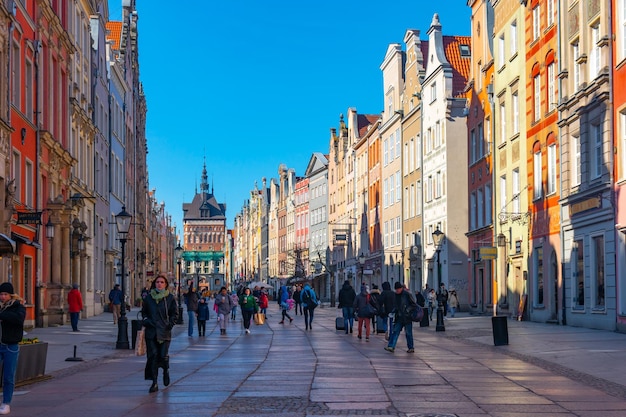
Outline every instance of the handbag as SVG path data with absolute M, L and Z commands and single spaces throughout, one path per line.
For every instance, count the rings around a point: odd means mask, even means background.
M 265 322 L 265 315 L 262 313 L 255 313 L 253 317 L 254 321 L 256 325 L 263 325 Z
M 361 310 L 360 308 L 359 315 L 361 317 L 368 318 L 372 318 L 377 315 L 377 310 L 375 307 L 368 303 Z
M 421 306 L 417 305 L 415 309 L 411 311 L 411 321 L 416 322 L 421 322 L 424 316 L 424 310 Z
M 146 354 L 146 344 L 144 334 L 144 329 L 142 328 L 137 331 L 137 333 L 135 347 L 135 354 L 138 356 L 142 356 Z

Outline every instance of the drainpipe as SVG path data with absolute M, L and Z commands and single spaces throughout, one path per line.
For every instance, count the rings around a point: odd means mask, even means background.
M 566 307 L 566 303 L 567 299 L 565 285 L 565 265 L 563 259 L 565 253 L 564 234 L 563 228 L 561 226 L 560 231 L 561 261 L 561 286 L 562 298 L 561 309 L 562 311 L 561 324 L 565 326 L 567 322 L 566 315 L 567 308 Z M 559 77 L 559 98 L 558 102 L 559 122 L 562 118 L 562 112 L 560 108 L 561 102 L 563 95 L 563 81 L 561 77 Z M 562 128 L 558 122 L 558 137 L 559 149 L 562 155 Z M 562 184 L 563 174 L 563 164 L 559 164 L 560 178 L 559 182 L 560 186 L 559 194 L 562 196 L 562 192 L 563 188 Z M 557 21 L 560 22 L 561 14 L 561 7 L 560 2 L 558 2 L 557 17 L 558 15 Z M 561 57 L 561 41 L 557 42 L 557 56 Z M 560 23 L 557 27 L 557 39 L 560 39 L 561 35 L 561 27 Z M 559 60 L 559 65 L 561 71 L 562 69 L 561 65 L 561 60 Z

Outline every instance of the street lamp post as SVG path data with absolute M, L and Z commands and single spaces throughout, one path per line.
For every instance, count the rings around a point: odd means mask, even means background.
M 128 336 L 128 324 L 126 316 L 125 285 L 125 246 L 132 219 L 132 216 L 126 211 L 124 205 L 121 212 L 116 215 L 115 217 L 117 229 L 119 236 L 119 240 L 121 244 L 121 282 L 122 300 L 120 312 L 120 317 L 118 320 L 118 334 L 116 346 L 116 349 L 129 349 L 130 347 Z
M 359 256 L 359 261 L 361 272 L 361 283 L 359 283 L 362 285 L 364 281 L 364 273 L 365 257 L 363 253 L 362 252 Z M 359 286 L 358 288 L 360 288 L 360 284 Z M 371 285 L 371 282 L 370 283 Z
M 183 309 L 181 299 L 181 261 L 183 249 L 180 245 L 180 242 L 174 250 L 177 262 L 178 282 L 177 288 L 178 308 L 178 313 L 177 324 L 183 324 Z
M 200 280 L 199 274 L 201 266 L 201 261 L 197 260 L 195 263 L 196 273 L 196 286 L 195 288 L 197 292 L 199 290 L 199 286 Z
M 437 229 L 432 233 L 433 241 L 436 247 L 437 259 L 438 289 L 439 293 L 438 297 L 437 321 L 436 326 L 436 331 L 445 331 L 444 318 L 444 313 L 443 294 L 440 293 L 441 289 L 441 267 L 440 258 L 441 244 L 445 235 L 440 230 L 438 226 Z

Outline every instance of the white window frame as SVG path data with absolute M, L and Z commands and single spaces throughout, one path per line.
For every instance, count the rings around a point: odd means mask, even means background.
M 484 203 L 483 189 L 478 187 L 477 192 L 477 227 L 481 229 L 484 225 L 484 214 L 485 210 Z
M 474 230 L 476 229 L 477 219 L 477 211 L 478 213 L 477 204 L 477 200 L 476 193 L 472 192 L 470 196 L 470 230 Z
M 599 124 L 591 124 L 591 144 L 593 148 L 592 159 L 592 168 L 591 172 L 592 176 L 592 180 L 601 177 L 604 162 L 603 157 L 603 140 L 602 123 Z
M 500 178 L 500 194 L 499 192 L 500 198 L 500 212 L 506 212 L 507 200 L 507 194 L 506 190 L 507 184 L 506 179 L 506 175 L 502 175 Z
M 570 169 L 571 173 L 571 187 L 579 186 L 582 180 L 581 153 L 581 143 L 580 136 L 577 134 L 571 136 L 571 144 L 570 142 L 572 158 L 571 159 L 571 165 Z
M 504 101 L 501 101 L 499 106 L 500 112 L 499 116 L 500 120 L 500 134 L 501 138 L 500 143 L 502 144 L 506 143 L 507 138 L 506 131 L 506 106 Z
M 513 21 L 510 26 L 510 38 L 509 40 L 511 57 L 515 56 L 517 53 L 517 21 Z
M 532 27 L 533 41 L 535 41 L 539 39 L 540 33 L 540 7 L 538 3 L 537 5 L 532 11 Z
M 547 66 L 547 77 L 548 85 L 547 83 L 548 91 L 548 107 L 549 111 L 555 110 L 557 105 L 556 86 L 556 64 L 553 62 Z
M 498 38 L 498 69 L 500 69 L 504 67 L 505 63 L 505 36 L 502 32 Z
M 402 186 L 402 182 L 401 173 L 398 169 L 395 176 L 396 190 L 396 202 L 400 202 L 402 198 L 401 192 Z
M 516 91 L 512 93 L 512 103 L 513 111 L 512 118 L 513 118 L 512 122 L 513 134 L 518 134 L 520 131 L 520 124 L 519 101 L 519 95 L 517 91 Z
M 492 209 L 493 211 L 492 202 L 492 196 L 493 198 L 491 183 L 489 183 L 485 185 L 485 205 L 486 209 L 485 216 L 485 225 L 489 225 L 493 223 L 492 216 Z
M 547 0 L 547 26 L 549 27 L 554 24 L 555 20 L 555 9 L 554 0 Z
M 550 195 L 556 193 L 557 181 L 557 166 L 556 143 L 551 143 L 553 144 L 548 145 L 548 167 L 547 190 L 547 194 Z
M 519 168 L 512 169 L 512 211 L 516 213 L 521 213 L 520 194 L 520 179 Z
M 580 44 L 578 39 L 571 44 L 572 49 L 572 53 L 573 75 L 574 91 L 578 91 L 580 87 L 581 81 L 581 63 L 579 62 L 580 54 Z
M 618 14 L 618 21 L 616 25 L 617 31 L 617 35 L 618 46 L 617 50 L 618 56 L 618 62 L 626 58 L 626 0 L 618 0 L 617 2 Z
M 589 81 L 593 80 L 598 76 L 600 72 L 601 60 L 601 52 L 599 44 L 600 38 L 600 26 L 599 22 L 598 22 L 590 26 L 590 39 L 591 45 L 589 57 Z
M 621 147 L 622 152 L 621 163 L 621 171 L 620 176 L 622 179 L 626 178 L 626 108 L 620 112 L 619 117 L 619 131 Z M 625 2 L 626 4 L 626 0 L 622 0 Z
M 541 117 L 541 81 L 540 74 L 533 77 L 533 108 L 534 122 L 540 121 Z
M 542 183 L 542 155 L 540 151 L 533 153 L 533 187 L 534 185 L 533 194 L 533 199 L 535 200 L 539 199 L 543 196 Z

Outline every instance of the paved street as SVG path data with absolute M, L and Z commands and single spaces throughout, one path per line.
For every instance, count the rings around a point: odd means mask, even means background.
M 12 403 L 12 416 L 61 416 L 65 417 L 144 416 L 260 416 L 371 415 L 394 416 L 596 416 L 609 417 L 626 415 L 626 335 L 610 332 L 508 320 L 510 345 L 494 347 L 490 318 L 464 315 L 446 319 L 446 332 L 435 332 L 434 321 L 429 328 L 414 327 L 416 354 L 407 353 L 403 334 L 394 353 L 385 352 L 383 335 L 372 336 L 370 342 L 345 334 L 334 330 L 335 308 L 318 308 L 312 331 L 305 331 L 302 316 L 297 316 L 292 324 L 281 325 L 276 303 L 271 303 L 267 325 L 252 327 L 252 334 L 244 335 L 239 319 L 231 325 L 227 336 L 221 336 L 214 320 L 208 323 L 206 337 L 187 337 L 187 323 L 176 327 L 171 349 L 172 383 L 153 394 L 148 394 L 149 382 L 142 379 L 145 358 L 114 349 L 117 331 L 108 313 L 79 322 L 80 333 L 72 333 L 69 326 L 33 330 L 27 337 L 36 336 L 49 343 L 47 371 L 52 377 L 44 381 L 18 387 Z M 82 361 L 66 361 L 73 353 L 73 345 Z M 129 319 L 135 318 L 136 310 L 129 313 Z

